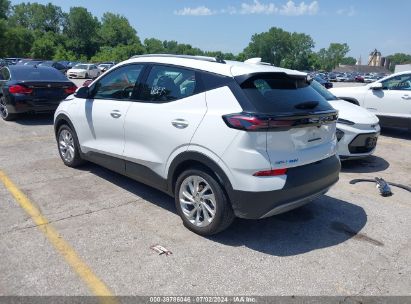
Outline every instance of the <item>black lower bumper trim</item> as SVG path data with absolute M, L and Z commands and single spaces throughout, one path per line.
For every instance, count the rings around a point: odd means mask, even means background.
M 376 147 L 378 137 L 377 133 L 368 133 L 364 134 L 360 134 L 355 137 L 350 143 L 348 146 L 349 152 L 353 154 L 369 153 L 370 152 Z
M 287 180 L 283 189 L 274 191 L 258 192 L 252 192 L 233 190 L 229 194 L 233 207 L 235 213 L 237 217 L 252 219 L 256 219 L 281 213 L 298 207 L 314 199 L 318 196 L 326 192 L 332 185 L 338 181 L 339 173 L 341 167 L 339 158 L 336 155 L 315 163 L 288 169 L 287 174 Z

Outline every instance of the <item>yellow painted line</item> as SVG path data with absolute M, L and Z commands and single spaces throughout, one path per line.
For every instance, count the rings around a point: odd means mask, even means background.
M 78 275 L 88 286 L 94 295 L 102 297 L 100 299 L 102 303 L 117 303 L 117 302 L 110 290 L 93 272 L 74 250 L 51 225 L 46 217 L 42 215 L 39 210 L 28 198 L 10 179 L 4 172 L 0 170 L 0 180 L 18 203 L 32 219 L 34 222 L 43 233 L 58 252 L 58 253 L 62 255 L 66 261 Z

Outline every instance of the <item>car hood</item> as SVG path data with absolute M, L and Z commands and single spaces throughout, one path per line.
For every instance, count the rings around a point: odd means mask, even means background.
M 339 118 L 351 121 L 357 124 L 375 124 L 379 122 L 379 120 L 376 115 L 375 115 L 364 108 L 343 100 L 332 100 L 328 102 L 332 105 L 332 107 L 339 111 Z

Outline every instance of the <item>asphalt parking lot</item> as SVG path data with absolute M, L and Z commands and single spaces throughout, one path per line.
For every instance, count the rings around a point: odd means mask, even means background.
M 365 160 L 344 162 L 339 181 L 326 195 L 299 209 L 274 217 L 258 221 L 238 220 L 226 231 L 216 236 L 204 238 L 185 229 L 175 210 L 173 199 L 149 187 L 92 164 L 76 169 L 65 167 L 59 157 L 53 131 L 53 115 L 27 115 L 14 122 L 0 121 L 0 215 L 0 295 L 88 295 L 109 293 L 116 295 L 372 295 L 411 295 L 411 193 L 393 186 L 394 196 L 383 198 L 372 183 L 348 184 L 351 179 L 382 177 L 389 181 L 411 186 L 411 132 L 385 129 L 379 139 L 375 155 Z M 171 251 L 172 255 L 159 255 L 149 247 L 160 244 Z

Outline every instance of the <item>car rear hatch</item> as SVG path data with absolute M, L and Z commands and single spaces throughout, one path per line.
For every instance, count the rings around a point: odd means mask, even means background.
M 330 157 L 336 153 L 336 142 L 335 138 L 336 122 L 338 114 L 324 98 L 313 89 L 305 74 L 290 75 L 284 72 L 264 72 L 248 75 L 243 75 L 235 77 L 247 101 L 243 106 L 244 112 L 225 116 L 225 121 L 245 131 L 266 132 L 266 149 L 273 170 L 300 166 L 312 163 Z

